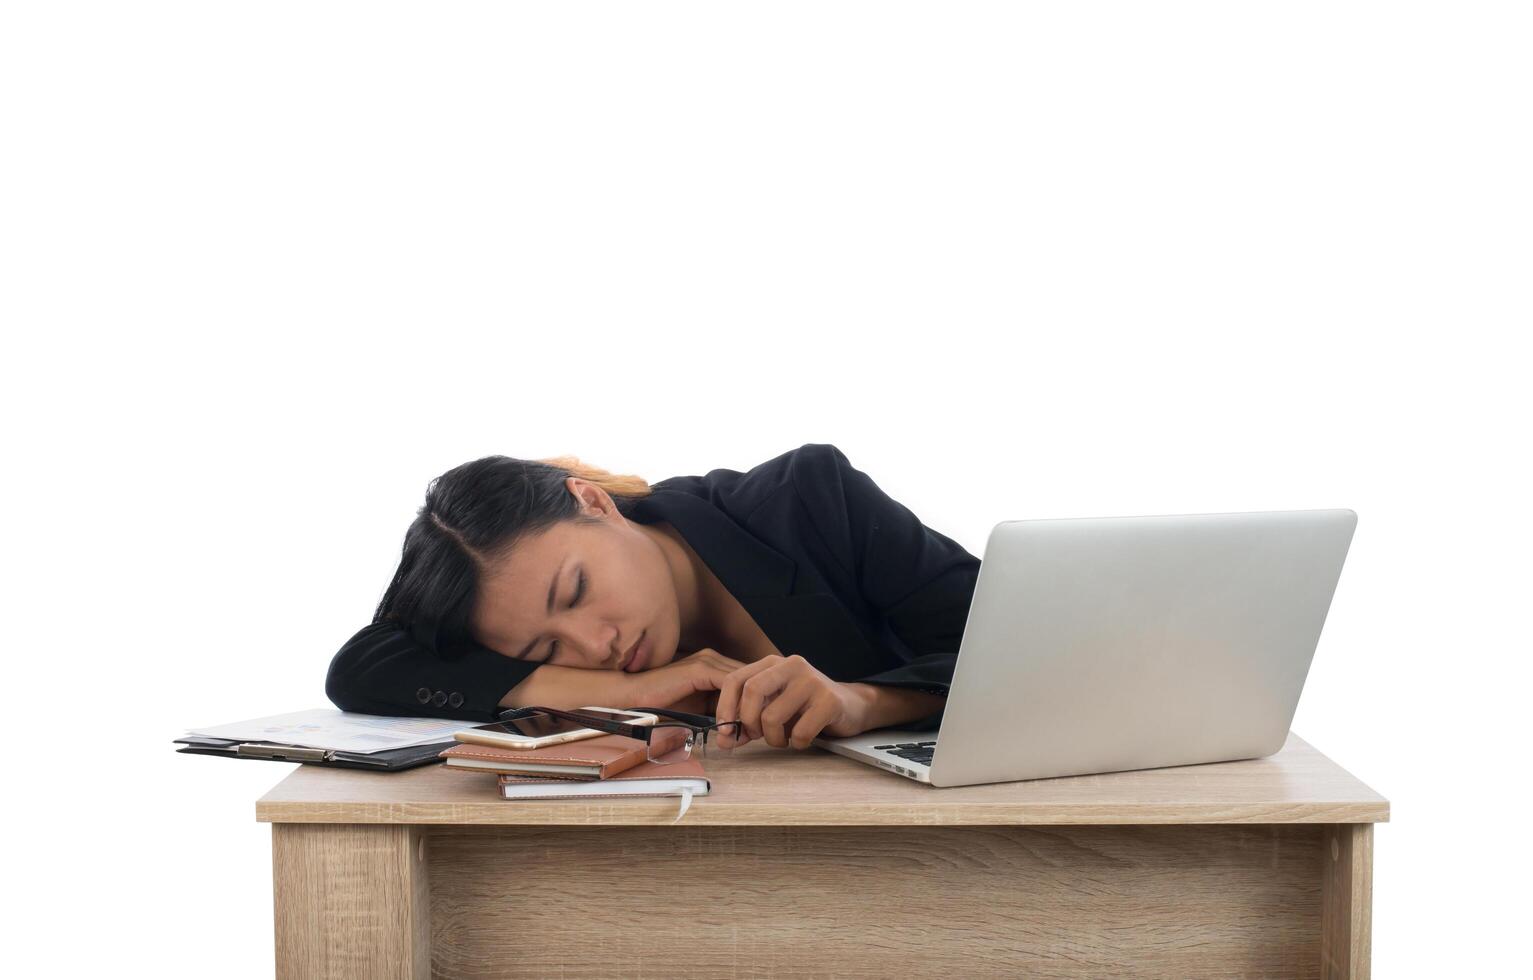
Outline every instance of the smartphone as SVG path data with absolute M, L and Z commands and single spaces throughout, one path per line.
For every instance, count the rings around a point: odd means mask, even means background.
M 526 715 L 457 732 L 455 738 L 460 741 L 496 746 L 530 749 L 600 736 L 607 733 L 580 726 L 578 723 L 541 712 L 534 712 Z M 655 714 L 598 707 L 583 707 L 575 710 L 596 718 L 640 725 L 653 725 L 659 720 Z

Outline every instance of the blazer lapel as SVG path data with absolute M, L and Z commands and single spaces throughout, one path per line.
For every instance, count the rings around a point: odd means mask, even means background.
M 834 680 L 849 680 L 867 674 L 866 664 L 884 659 L 813 567 L 801 567 L 792 558 L 766 544 L 709 501 L 682 491 L 656 490 L 636 503 L 629 516 L 646 524 L 663 520 L 675 527 L 783 654 L 800 653 Z
M 731 593 L 743 602 L 752 597 L 790 595 L 794 584 L 797 567 L 794 560 L 761 541 L 708 501 L 688 493 L 668 490 L 656 490 L 635 504 L 631 515 L 645 524 L 663 520 L 675 527 Z

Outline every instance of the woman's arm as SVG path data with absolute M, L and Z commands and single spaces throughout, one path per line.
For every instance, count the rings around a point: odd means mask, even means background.
M 586 706 L 628 708 L 635 675 L 609 670 L 599 670 L 544 664 L 499 699 L 499 707 L 516 708 L 535 705 L 568 710 Z
M 501 699 L 504 707 L 536 705 L 568 709 L 591 705 L 621 708 L 641 706 L 667 708 L 709 714 L 725 678 L 745 665 L 707 647 L 657 668 L 635 673 L 544 665 Z
M 492 721 L 502 709 L 497 702 L 538 670 L 538 665 L 506 657 L 486 647 L 474 647 L 455 658 L 438 658 L 395 622 L 377 621 L 362 628 L 345 643 L 331 661 L 326 681 L 326 694 L 340 710 L 370 714 Z
M 799 655 L 770 655 L 733 672 L 722 681 L 716 715 L 720 721 L 740 721 L 742 730 L 733 734 L 720 731 L 717 744 L 722 748 L 733 748 L 760 737 L 773 747 L 807 748 L 819 734 L 842 737 L 925 718 L 940 710 L 945 698 L 931 693 L 863 683 L 834 681 Z
M 625 708 L 636 706 L 671 707 L 708 714 L 723 677 L 745 665 L 705 648 L 664 666 L 635 674 L 533 663 L 510 658 L 485 647 L 471 648 L 458 658 L 438 658 L 394 622 L 374 622 L 355 634 L 333 658 L 326 683 L 327 695 L 341 710 L 383 715 L 493 720 L 506 708 L 540 704 L 557 708 L 575 708 L 591 705 Z
M 904 663 L 850 682 L 832 680 L 799 656 L 764 658 L 729 680 L 720 694 L 718 718 L 743 722 L 745 738 L 735 744 L 760 736 L 772 746 L 806 748 L 817 734 L 844 736 L 893 725 L 918 730 L 933 730 L 939 725 L 979 572 L 980 561 L 951 539 L 925 526 L 915 514 L 889 496 L 832 444 L 807 444 L 794 453 L 791 472 L 797 493 L 815 533 L 854 579 L 860 596 L 881 616 L 902 647 L 892 650 Z M 733 741 L 724 735 L 718 742 L 726 747 Z
M 707 680 L 712 672 L 722 676 L 726 671 L 698 670 L 703 661 L 696 661 L 670 678 L 649 676 L 670 669 L 673 665 L 633 674 L 615 671 L 543 665 L 499 700 L 502 708 L 523 707 L 535 705 L 569 710 L 587 706 L 599 706 L 623 709 L 638 706 L 667 708 L 701 714 L 711 714 L 717 697 L 717 680 Z
M 801 448 L 802 461 L 795 460 L 794 480 L 806 511 L 825 540 L 838 543 L 838 556 L 856 579 L 859 592 L 902 642 L 910 657 L 901 665 L 857 680 L 861 683 L 897 691 L 920 692 L 946 697 L 982 562 L 952 539 L 926 526 L 912 511 L 885 493 L 867 474 L 855 468 L 838 448 L 824 443 Z M 941 718 L 934 714 L 906 727 L 934 729 Z M 933 712 L 940 711 L 944 700 L 918 702 L 911 700 L 902 703 L 935 705 Z M 882 706 L 901 703 L 892 696 L 879 699 Z
M 924 719 L 944 709 L 945 696 L 915 690 L 857 682 L 842 684 L 860 700 L 860 717 L 856 725 L 856 734 L 879 728 L 896 726 Z

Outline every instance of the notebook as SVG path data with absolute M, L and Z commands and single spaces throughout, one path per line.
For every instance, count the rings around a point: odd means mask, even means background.
M 698 758 L 694 757 L 685 761 L 668 764 L 659 764 L 646 761 L 615 777 L 594 781 L 502 775 L 498 778 L 501 795 L 508 800 L 550 799 L 582 797 L 656 797 L 681 796 L 684 800 L 682 808 L 683 814 L 692 797 L 708 795 L 711 785 Z
M 464 720 L 382 716 L 323 709 L 311 709 L 191 730 L 173 742 L 183 745 L 178 752 L 246 759 L 268 760 L 391 772 L 437 762 L 440 750 L 451 744 L 456 733 L 476 726 L 474 722 Z
M 395 772 L 437 762 L 443 747 L 456 743 L 440 742 L 363 753 L 272 743 L 253 742 L 189 735 L 173 741 L 184 745 L 176 751 L 183 753 L 222 756 L 233 758 L 302 763 L 314 765 L 385 772 Z
M 561 777 L 561 781 L 595 781 L 608 779 L 646 762 L 647 749 L 644 741 L 619 735 L 602 736 L 533 749 L 526 749 L 460 742 L 439 753 L 448 768 L 464 771 L 489 772 L 542 777 Z

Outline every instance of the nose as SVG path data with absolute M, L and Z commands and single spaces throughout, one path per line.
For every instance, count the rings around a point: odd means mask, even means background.
M 611 669 L 616 667 L 624 651 L 619 644 L 620 632 L 615 625 L 599 623 L 594 626 L 589 627 L 566 640 L 578 653 L 582 664 L 587 667 Z

